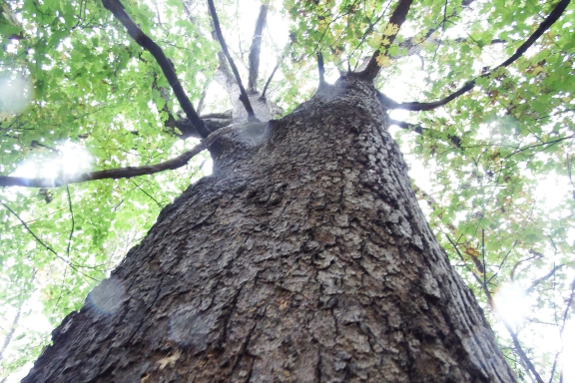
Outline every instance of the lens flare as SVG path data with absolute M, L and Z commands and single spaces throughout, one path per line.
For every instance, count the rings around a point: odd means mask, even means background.
M 0 114 L 15 115 L 24 111 L 30 103 L 32 99 L 32 87 L 29 80 L 22 77 L 15 77 L 5 73 L 0 73 Z
M 63 181 L 69 181 L 75 179 L 84 173 L 90 172 L 93 167 L 94 157 L 82 146 L 72 142 L 66 141 L 57 146 L 56 152 L 45 153 L 29 158 L 19 165 L 15 172 L 11 175 L 19 177 L 35 178 L 39 177 Z
M 524 290 L 519 286 L 515 284 L 506 284 L 498 290 L 494 297 L 495 309 L 501 318 L 510 325 L 516 326 L 522 323 L 525 314 L 529 308 L 528 306 L 527 297 Z

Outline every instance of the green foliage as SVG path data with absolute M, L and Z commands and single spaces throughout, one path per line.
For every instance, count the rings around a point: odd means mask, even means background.
M 505 353 L 523 381 L 530 380 L 506 331 L 500 325 L 484 289 L 495 295 L 511 283 L 529 290 L 528 318 L 514 328 L 540 374 L 548 381 L 557 349 L 540 347 L 547 333 L 558 334 L 574 276 L 575 181 L 572 177 L 575 130 L 575 50 L 574 5 L 570 5 L 565 13 L 516 63 L 478 80 L 476 88 L 443 107 L 426 113 L 403 113 L 405 119 L 424 128 L 421 135 L 405 131 L 395 134 L 414 169 L 423 164 L 427 175 L 419 172 L 413 182 L 434 231 L 494 325 Z M 174 156 L 193 143 L 182 142 L 165 121 L 180 111 L 162 71 L 149 53 L 138 46 L 100 2 L 49 0 L 10 0 L 3 3 L 0 15 L 0 82 L 24 85 L 14 100 L 0 98 L 0 173 L 32 175 L 37 163 L 44 163 L 43 172 L 61 173 L 69 167 L 46 167 L 47 163 L 77 164 L 77 172 L 156 163 Z M 81 306 L 88 291 L 112 269 L 151 226 L 160 210 L 202 173 L 196 165 L 184 169 L 130 180 L 98 181 L 47 190 L 13 188 L 0 191 L 0 293 L 2 336 L 8 336 L 14 327 L 9 349 L 3 354 L 1 376 L 14 379 L 23 374 L 49 339 L 48 331 L 69 312 Z M 397 101 L 424 101 L 440 99 L 505 60 L 524 42 L 555 6 L 555 2 L 527 2 L 519 0 L 487 0 L 444 2 L 424 0 L 413 5 L 377 81 L 378 88 Z M 312 95 L 317 84 L 316 53 L 322 51 L 329 80 L 342 71 L 361 69 L 385 37 L 386 22 L 397 3 L 377 0 L 330 0 L 308 1 L 270 1 L 271 14 L 282 14 L 289 24 L 289 37 L 285 43 L 265 37 L 260 89 L 278 58 L 280 71 L 272 85 L 271 99 L 287 112 Z M 169 56 L 190 99 L 196 106 L 217 67 L 216 49 L 203 1 L 169 0 L 163 3 L 122 1 L 129 15 Z M 232 53 L 241 62 L 250 43 L 252 26 L 240 25 L 244 9 L 257 10 L 257 3 L 222 1 L 217 6 Z M 19 99 L 32 101 L 22 110 L 9 110 Z M 46 318 L 44 329 L 29 323 L 36 318 Z M 225 100 L 210 106 L 219 113 Z M 76 157 L 65 154 L 74 148 Z
M 176 114 L 179 110 L 177 104 L 173 104 L 169 86 L 154 59 L 129 38 L 120 24 L 97 2 L 46 0 L 3 3 L 0 19 L 1 48 L 0 70 L 5 79 L 22 78 L 33 88 L 32 102 L 23 113 L 15 115 L 4 110 L 0 116 L 0 170 L 3 176 L 17 171 L 26 176 L 47 176 L 30 172 L 31 164 L 63 163 L 78 162 L 78 170 L 84 171 L 150 164 L 171 158 L 182 150 L 180 139 L 170 130 L 165 128 L 159 113 L 166 103 L 160 95 L 160 88 L 169 95 L 167 108 Z M 154 222 L 160 210 L 189 185 L 190 177 L 198 177 L 194 168 L 159 176 L 142 177 L 134 180 L 104 181 L 69 186 L 69 194 L 66 188 L 43 190 L 8 189 L 0 191 L 0 200 L 14 212 L 0 206 L 0 279 L 1 287 L 0 304 L 5 308 L 0 315 L 3 339 L 8 334 L 19 307 L 23 307 L 10 347 L 3 355 L 1 375 L 5 377 L 18 371 L 25 372 L 49 339 L 49 329 L 60 322 L 64 315 L 80 307 L 90 289 L 109 272 Z M 167 16 L 180 19 L 175 27 L 158 22 L 154 11 L 133 2 L 127 7 L 132 17 L 155 40 L 171 42 L 163 48 L 176 67 L 186 69 L 180 76 L 191 99 L 198 100 L 209 72 L 215 68 L 215 45 L 199 31 L 206 26 L 205 18 L 198 18 L 197 25 L 186 21 L 181 2 L 172 1 L 166 7 Z M 38 316 L 49 320 L 49 325 L 38 330 L 25 324 Z M 71 146 L 81 157 L 66 155 Z M 50 250 L 33 237 L 32 233 L 38 237 Z M 27 230 L 17 216 L 27 223 Z

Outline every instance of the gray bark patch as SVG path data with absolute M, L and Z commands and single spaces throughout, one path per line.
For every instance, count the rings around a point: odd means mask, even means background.
M 97 311 L 104 314 L 113 314 L 119 309 L 123 301 L 125 292 L 122 282 L 115 278 L 112 277 L 105 280 L 99 285 L 93 289 L 88 296 L 88 303 Z
M 170 317 L 169 324 L 170 331 L 169 338 L 182 347 L 191 349 L 195 352 L 201 352 L 206 350 L 207 346 L 208 336 L 214 330 L 216 321 L 218 317 L 218 312 L 201 312 L 195 308 L 183 308 L 178 310 Z

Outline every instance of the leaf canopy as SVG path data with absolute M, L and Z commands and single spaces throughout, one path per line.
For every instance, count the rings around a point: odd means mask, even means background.
M 575 5 L 569 4 L 559 19 L 513 64 L 490 72 L 515 52 L 554 10 L 557 3 L 516 0 L 460 0 L 441 2 L 426 0 L 412 4 L 402 26 L 387 22 L 402 1 L 357 0 L 265 1 L 271 10 L 262 41 L 262 63 L 257 88 L 261 90 L 277 62 L 280 72 L 270 81 L 270 99 L 287 113 L 312 95 L 317 85 L 316 54 L 322 53 L 328 82 L 336 79 L 340 72 L 363 70 L 373 56 L 382 69 L 375 81 L 377 88 L 397 102 L 441 100 L 475 78 L 474 88 L 442 107 L 423 112 L 391 111 L 391 117 L 405 121 L 393 130 L 413 171 L 414 189 L 435 233 L 465 280 L 475 292 L 498 333 L 504 352 L 522 380 L 536 379 L 519 355 L 512 338 L 517 337 L 541 378 L 560 382 L 561 341 L 544 342 L 553 337 L 558 339 L 571 319 L 575 271 L 575 183 L 572 175 L 575 131 Z M 171 121 L 183 112 L 155 57 L 130 38 L 122 24 L 99 2 L 51 0 L 6 0 L 0 14 L 0 175 L 70 178 L 82 172 L 155 164 L 172 158 L 195 145 L 194 139 L 182 140 L 182 133 Z M 48 332 L 69 312 L 80 307 L 88 291 L 114 267 L 154 222 L 159 210 L 205 173 L 206 154 L 181 169 L 131 179 L 103 180 L 46 189 L 0 188 L 0 302 L 3 308 L 0 319 L 4 344 L 0 374 L 14 381 L 23 375 L 49 339 Z M 205 104 L 204 112 L 224 112 L 230 103 L 213 82 L 219 64 L 217 54 L 220 48 L 213 36 L 207 5 L 200 0 L 122 1 L 125 11 L 147 36 L 157 43 L 169 58 L 190 101 L 195 105 Z M 245 82 L 247 78 L 247 57 L 260 2 L 252 1 L 221 1 L 216 5 L 224 36 Z M 526 293 L 524 319 L 505 328 L 497 319 L 491 298 L 513 284 Z

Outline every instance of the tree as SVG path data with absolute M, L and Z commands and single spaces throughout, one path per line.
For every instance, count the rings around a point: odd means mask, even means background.
M 52 345 L 46 348 L 24 381 L 335 381 L 516 381 L 505 355 L 522 379 L 559 378 L 558 354 L 533 361 L 534 350 L 525 349 L 516 324 L 503 319 L 512 348 L 501 351 L 472 293 L 453 269 L 458 265 L 474 283 L 479 299 L 490 307 L 494 290 L 508 279 L 517 279 L 530 257 L 541 265 L 527 290 L 537 295 L 537 303 L 550 301 L 558 334 L 562 334 L 570 314 L 573 297 L 570 233 L 573 199 L 556 207 L 568 211 L 555 217 L 540 216 L 531 189 L 546 171 L 561 173 L 570 181 L 573 98 L 573 28 L 564 15 L 573 13 L 568 1 L 537 5 L 473 2 L 412 5 L 410 0 L 283 3 L 293 22 L 289 42 L 276 50 L 279 62 L 266 81 L 260 78 L 262 45 L 269 4 L 260 7 L 244 77 L 234 60 L 243 57 L 243 51 L 230 52 L 212 0 L 206 10 L 197 2 L 168 2 L 155 7 L 104 0 L 100 3 L 14 2 L 3 5 L 2 34 L 9 37 L 2 62 L 13 70 L 6 87 L 24 83 L 24 89 L 3 98 L 2 145 L 4 149 L 1 185 L 39 188 L 38 195 L 6 188 L 1 202 L 8 234 L 1 235 L 8 278 L 23 285 L 10 284 L 2 300 L 15 302 L 16 312 L 3 352 L 11 341 L 27 301 L 42 278 L 45 310 L 54 322 L 79 305 L 81 294 L 95 286 L 80 311 L 69 314 L 52 334 Z M 34 178 L 12 174 L 21 158 L 64 150 L 62 138 L 88 147 L 99 170 Z M 402 155 L 389 130 L 391 124 L 404 128 L 416 150 L 438 174 L 435 181 L 445 189 L 441 200 L 415 186 L 419 199 L 429 204 L 431 221 L 440 235 L 434 238 L 412 190 Z M 425 93 L 432 102 L 402 102 L 379 91 L 417 54 L 433 82 Z M 165 202 L 185 188 L 190 175 L 181 168 L 205 148 L 214 162 L 214 175 L 199 179 L 171 204 Z M 146 237 L 128 253 L 108 279 L 103 279 L 113 264 L 112 245 L 150 225 L 158 208 L 163 209 Z M 221 83 L 229 96 L 232 113 L 200 114 L 212 77 Z M 388 118 L 390 110 L 422 111 L 416 124 Z M 320 84 L 308 98 L 300 88 L 313 66 Z M 25 78 L 31 78 L 35 98 L 29 110 L 19 109 L 16 100 L 31 98 L 32 88 L 25 90 Z M 285 77 L 277 83 L 274 100 L 268 89 L 278 66 Z M 184 152 L 181 138 L 201 137 L 201 143 Z M 482 51 L 503 58 L 498 66 L 480 58 Z M 325 77 L 339 67 L 341 77 L 331 85 Z M 489 26 L 473 22 L 478 14 L 488 16 Z M 27 207 L 23 202 L 39 196 L 43 201 Z M 450 262 L 438 239 L 452 250 Z M 278 105 L 290 111 L 276 119 Z M 35 251 L 32 260 L 22 257 L 26 249 Z M 22 364 L 16 361 L 6 367 L 8 372 Z M 234 22 L 224 13 L 224 26 Z M 51 206 L 59 200 L 66 209 Z

